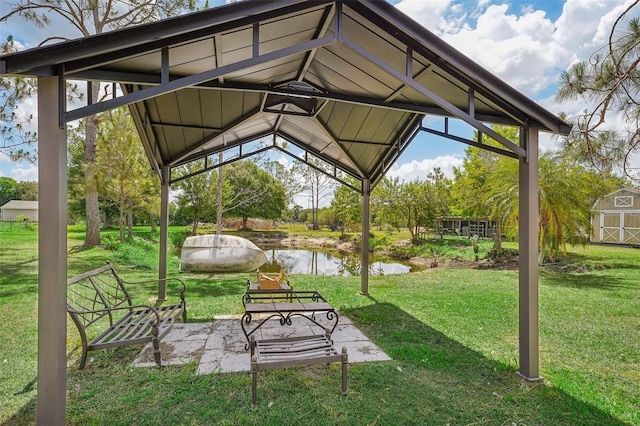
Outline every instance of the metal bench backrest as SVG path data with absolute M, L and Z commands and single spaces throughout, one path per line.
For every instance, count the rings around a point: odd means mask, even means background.
M 101 267 L 72 278 L 67 281 L 67 310 L 79 327 L 83 329 L 108 315 L 110 324 L 113 325 L 113 318 L 110 311 L 104 309 L 118 307 L 126 304 L 132 306 L 131 299 L 122 282 L 110 263 Z

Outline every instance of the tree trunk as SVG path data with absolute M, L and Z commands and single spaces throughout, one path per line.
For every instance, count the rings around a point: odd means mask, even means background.
M 539 240 L 539 244 L 538 265 L 542 265 L 543 264 L 546 250 L 545 237 L 544 231 L 540 230 Z
M 133 235 L 132 226 L 133 228 L 133 218 L 132 209 L 130 209 L 127 214 L 127 224 L 128 228 L 127 237 L 131 239 Z
M 85 195 L 86 231 L 84 246 L 89 247 L 100 245 L 100 217 L 98 193 L 97 182 L 95 174 L 96 146 L 98 120 L 97 116 L 90 116 L 86 118 L 84 149 L 84 163 L 85 169 L 84 173 Z M 99 89 L 99 83 L 93 81 L 92 86 L 92 103 L 96 103 Z
M 312 189 L 312 206 L 313 230 L 319 230 L 319 222 L 318 218 L 319 212 L 319 186 L 318 179 L 316 176 L 316 181 L 314 186 Z
M 151 214 L 150 219 L 151 233 L 154 234 L 156 233 L 156 224 L 155 220 L 156 218 L 152 215 Z
M 119 228 L 120 242 L 123 243 L 125 239 L 125 232 L 124 228 L 125 224 L 125 218 L 124 207 L 121 205 L 119 208 Z
M 500 256 L 502 252 L 502 248 L 501 231 L 500 226 L 498 222 L 496 222 L 495 232 L 494 237 L 494 252 L 495 250 L 497 256 Z

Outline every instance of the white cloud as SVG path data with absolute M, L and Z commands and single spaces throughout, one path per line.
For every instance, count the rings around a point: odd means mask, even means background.
M 475 5 L 471 2 L 457 3 L 447 0 L 431 1 L 405 0 L 398 3 L 397 7 L 427 28 L 433 31 L 462 52 L 525 94 L 535 97 L 554 88 L 558 81 L 558 74 L 574 61 L 586 59 L 598 48 L 605 44 L 613 21 L 632 0 L 566 0 L 561 16 L 554 23 L 547 15 L 545 11 L 535 8 L 535 3 L 522 8 L 516 13 L 510 13 L 507 4 L 490 4 L 488 0 L 479 0 Z
M 612 24 L 623 10 L 622 0 L 610 0 L 606 1 L 596 0 L 567 0 L 563 7 L 563 12 L 556 22 L 556 30 L 553 37 L 555 43 L 562 44 L 571 54 L 570 61 L 587 59 L 595 51 L 607 43 Z
M 452 2 L 451 0 L 432 0 L 428 1 L 420 0 L 403 0 L 395 6 L 400 10 L 407 15 L 411 17 L 428 29 L 435 32 L 442 23 L 442 18 L 449 9 Z
M 33 164 L 25 163 L 14 163 L 14 165 L 10 167 L 6 176 L 18 181 L 26 182 L 27 181 L 38 181 L 38 166 Z M 0 175 L 2 175 L 4 171 L 0 170 Z
M 463 162 L 463 158 L 453 155 L 444 155 L 432 159 L 414 160 L 400 165 L 396 164 L 392 168 L 386 175 L 391 178 L 396 176 L 402 181 L 426 180 L 428 174 L 432 172 L 436 168 L 440 168 L 446 177 L 453 178 L 453 168 L 462 166 Z
M 568 54 L 560 44 L 553 42 L 554 24 L 546 16 L 546 12 L 538 10 L 525 11 L 519 16 L 507 13 L 507 5 L 492 5 L 479 15 L 474 28 L 467 26 L 455 33 L 442 34 L 443 39 L 519 90 L 530 95 L 534 95 L 541 92 L 549 85 L 555 82 L 558 60 L 563 61 Z

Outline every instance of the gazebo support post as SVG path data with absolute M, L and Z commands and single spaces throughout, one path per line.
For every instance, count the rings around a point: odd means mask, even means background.
M 365 178 L 362 182 L 362 225 L 361 258 L 361 295 L 368 295 L 368 282 L 369 260 L 369 243 L 370 225 L 369 221 L 370 211 L 370 178 Z
M 520 158 L 519 169 L 519 369 L 518 375 L 529 381 L 538 381 L 543 380 L 539 375 L 539 331 L 538 258 L 538 212 L 539 208 L 538 193 L 539 189 L 538 178 L 538 130 L 530 127 L 522 127 L 520 133 L 521 145 L 526 149 L 526 157 Z
M 36 417 L 38 425 L 65 425 L 66 391 L 66 290 L 67 268 L 67 151 L 66 130 L 60 119 L 63 105 L 65 84 L 63 79 L 52 77 L 38 77 L 38 126 L 39 176 L 38 279 L 38 339 Z
M 157 300 L 161 301 L 166 299 L 166 289 L 167 265 L 168 243 L 169 209 L 169 191 L 170 169 L 168 166 L 163 166 L 161 170 L 161 194 L 160 225 L 159 248 L 158 295 Z

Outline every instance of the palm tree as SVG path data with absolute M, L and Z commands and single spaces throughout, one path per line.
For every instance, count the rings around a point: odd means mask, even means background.
M 552 154 L 546 153 L 539 159 L 539 264 L 547 257 L 552 261 L 557 260 L 561 251 L 566 256 L 566 243 L 585 242 L 584 234 L 590 227 L 590 213 L 584 186 L 581 182 L 581 177 L 584 170 L 581 166 L 572 165 Z M 506 157 L 497 161 L 494 171 L 487 181 L 487 201 L 494 217 L 498 218 L 504 229 L 508 229 L 513 233 L 517 232 L 519 215 L 518 165 L 517 161 Z

